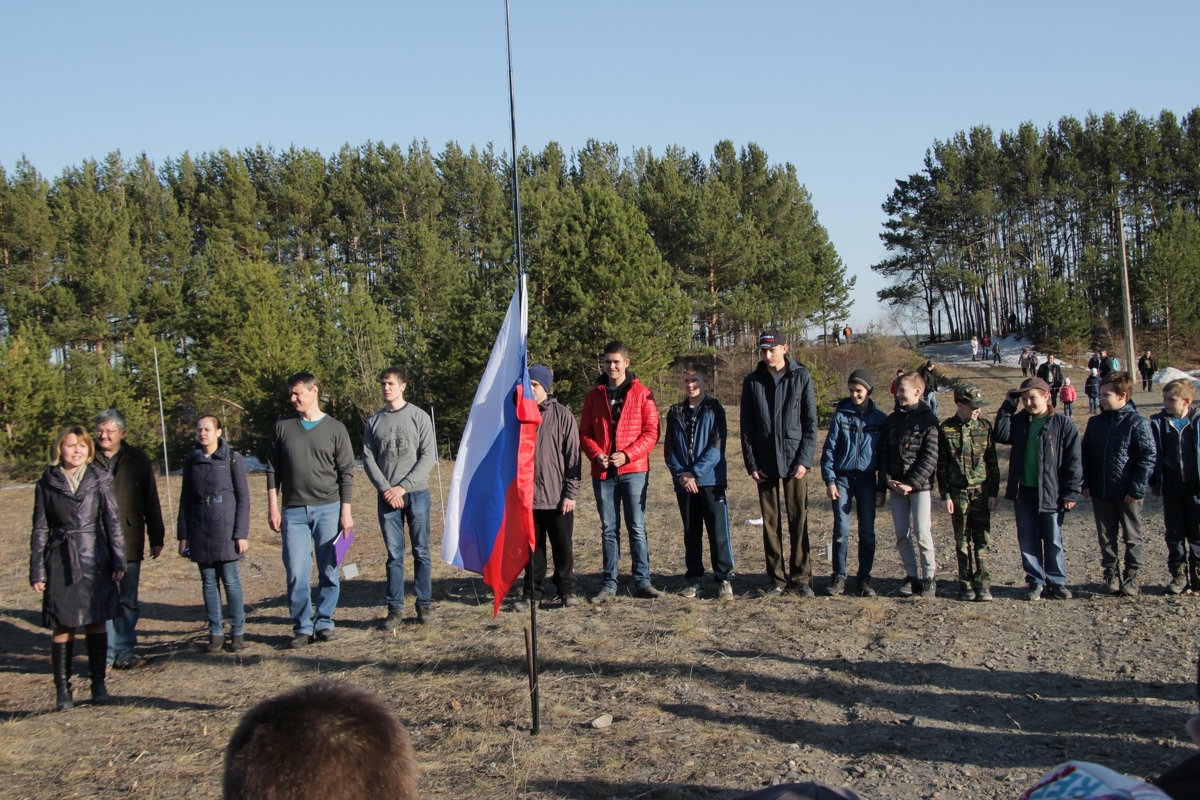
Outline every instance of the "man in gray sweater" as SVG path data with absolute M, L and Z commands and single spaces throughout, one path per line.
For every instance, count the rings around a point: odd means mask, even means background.
M 281 533 L 290 612 L 293 623 L 292 648 L 303 647 L 313 641 L 330 641 L 336 638 L 333 619 L 340 593 L 335 544 L 340 529 L 351 530 L 354 456 L 346 427 L 320 410 L 318 381 L 312 373 L 298 372 L 288 379 L 290 401 L 296 413 L 277 420 L 267 456 L 268 521 L 271 529 Z M 315 615 L 309 586 L 314 550 L 318 568 L 318 594 Z
M 406 522 L 413 551 L 417 622 L 424 624 L 431 619 L 431 561 L 428 547 L 430 502 L 429 475 L 436 462 L 436 448 L 431 419 L 427 413 L 404 399 L 407 384 L 404 372 L 396 367 L 389 367 L 380 374 L 380 383 L 385 406 L 368 421 L 363 431 L 364 466 L 371 481 L 378 491 L 378 517 L 388 555 L 385 630 L 396 630 L 401 623 L 404 598 L 404 527 Z

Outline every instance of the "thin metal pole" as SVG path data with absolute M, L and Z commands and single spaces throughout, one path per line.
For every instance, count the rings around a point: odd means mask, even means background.
M 530 596 L 530 625 L 525 628 L 525 632 L 532 721 L 531 734 L 536 735 L 540 734 L 540 687 L 538 665 L 537 636 L 537 608 L 538 602 Z
M 1124 329 L 1126 344 L 1126 362 L 1124 371 L 1132 378 L 1135 361 L 1135 345 L 1133 336 L 1131 300 L 1126 249 L 1126 239 L 1124 230 L 1122 206 L 1118 202 L 1118 225 L 1120 237 L 1122 266 L 1121 275 L 1122 295 L 1123 301 L 1122 306 Z
M 162 395 L 157 348 L 156 345 L 153 349 L 157 394 L 160 413 L 160 427 L 162 434 L 162 443 L 164 459 L 163 464 L 163 469 L 168 508 L 168 519 L 174 521 L 173 506 L 169 478 L 169 470 L 167 436 L 165 425 L 165 418 Z
M 431 405 L 430 409 L 431 423 L 433 430 L 433 434 L 438 477 L 439 499 L 443 520 L 445 519 L 445 504 L 442 479 L 441 460 L 437 442 L 435 408 Z

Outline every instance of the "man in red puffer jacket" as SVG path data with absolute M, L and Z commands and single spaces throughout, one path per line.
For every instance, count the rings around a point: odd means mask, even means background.
M 592 604 L 601 604 L 613 598 L 617 590 L 620 549 L 620 522 L 622 508 L 626 519 L 634 581 L 634 596 L 645 598 L 661 597 L 663 593 L 651 584 L 647 538 L 644 523 L 650 451 L 658 441 L 660 424 L 658 411 L 652 392 L 627 370 L 630 364 L 628 348 L 621 341 L 612 341 L 605 346 L 603 360 L 604 373 L 597 380 L 598 385 L 585 397 L 580 425 L 580 439 L 583 456 L 591 462 L 592 482 L 602 526 L 603 584 L 600 591 L 589 599 Z

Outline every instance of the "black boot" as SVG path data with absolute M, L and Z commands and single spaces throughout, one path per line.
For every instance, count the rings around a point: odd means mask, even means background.
M 52 669 L 56 693 L 56 711 L 68 710 L 74 707 L 71 682 L 72 674 L 73 646 L 73 639 L 68 639 L 64 642 L 51 642 Z
M 86 638 L 91 686 L 92 704 L 97 705 L 103 705 L 112 701 L 105 684 L 107 663 L 107 631 L 103 632 L 86 634 Z

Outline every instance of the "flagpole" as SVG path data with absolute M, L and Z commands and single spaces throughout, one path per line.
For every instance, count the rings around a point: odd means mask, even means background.
M 431 422 L 435 447 L 436 462 L 438 477 L 439 501 L 443 520 L 445 519 L 446 509 L 443 487 L 440 452 L 438 446 L 437 438 L 436 413 L 435 408 L 432 404 L 430 408 Z
M 522 225 L 515 112 L 515 88 L 512 51 L 510 1 L 505 0 L 505 19 L 507 50 L 509 92 L 514 226 L 514 244 L 518 273 L 518 287 L 522 286 L 525 268 L 522 240 Z M 530 592 L 530 616 L 529 625 L 525 630 L 532 724 L 531 733 L 537 736 L 540 732 L 540 690 L 538 676 L 537 631 L 537 603 Z M 533 553 L 531 549 L 530 564 L 532 567 Z M 530 569 L 529 579 L 534 578 Z
M 157 394 L 160 413 L 160 427 L 162 434 L 162 442 L 164 458 L 163 469 L 168 509 L 168 519 L 174 521 L 174 516 L 169 478 L 169 470 L 167 436 L 165 425 L 165 417 L 162 396 L 157 349 L 156 345 L 153 349 Z

